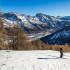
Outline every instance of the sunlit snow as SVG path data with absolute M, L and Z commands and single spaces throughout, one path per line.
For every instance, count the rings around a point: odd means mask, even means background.
M 70 70 L 70 53 L 64 53 L 64 54 L 63 58 L 59 58 L 60 54 L 58 51 L 53 51 L 47 50 L 49 51 L 45 50 L 42 50 L 38 51 L 40 50 L 30 51 L 13 51 L 7 50 L 9 51 L 5 50 L 6 51 L 2 50 L 0 52 L 0 70 Z

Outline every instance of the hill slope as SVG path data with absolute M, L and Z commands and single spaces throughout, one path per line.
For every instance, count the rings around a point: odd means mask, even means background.
M 0 55 L 1 53 L 0 58 L 0 70 L 70 70 L 70 53 L 65 53 L 63 58 L 59 58 L 60 54 L 59 52 L 55 51 L 49 51 L 51 50 L 45 51 L 47 50 L 41 51 L 37 51 L 39 50 L 33 51 L 8 51 L 10 50 L 6 51 L 2 50 L 4 51 L 0 51 Z
M 59 30 L 48 36 L 45 36 L 44 38 L 40 39 L 46 43 L 53 44 L 63 44 L 67 43 L 70 44 L 70 26 L 68 26 L 64 28 Z

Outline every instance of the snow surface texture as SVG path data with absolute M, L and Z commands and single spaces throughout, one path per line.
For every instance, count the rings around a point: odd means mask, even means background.
M 70 70 L 70 53 L 64 53 L 64 57 L 63 58 L 59 58 L 60 54 L 58 51 L 53 51 L 47 50 L 49 51 L 45 50 L 43 50 L 37 51 L 39 50 L 31 51 L 13 51 L 7 50 L 9 51 L 5 50 L 6 51 L 2 50 L 0 52 L 0 70 Z

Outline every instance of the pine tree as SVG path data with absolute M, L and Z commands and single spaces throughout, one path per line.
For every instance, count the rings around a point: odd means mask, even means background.
M 29 41 L 28 43 L 28 36 L 26 36 L 24 32 L 25 32 L 21 25 L 20 26 L 17 22 L 17 26 L 16 26 L 12 28 L 10 28 L 9 37 L 12 37 L 10 38 L 12 41 L 13 42 L 9 43 L 10 48 L 16 50 L 22 50 L 33 49 L 32 45 Z
M 6 31 L 4 27 L 4 25 L 1 19 L 0 20 L 0 49 L 8 49 L 7 44 L 8 46 L 7 41 L 7 35 Z

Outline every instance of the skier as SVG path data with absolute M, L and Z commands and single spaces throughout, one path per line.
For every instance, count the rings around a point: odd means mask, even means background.
M 63 49 L 62 48 L 64 47 L 61 47 L 60 50 L 60 58 L 62 58 L 63 54 Z

